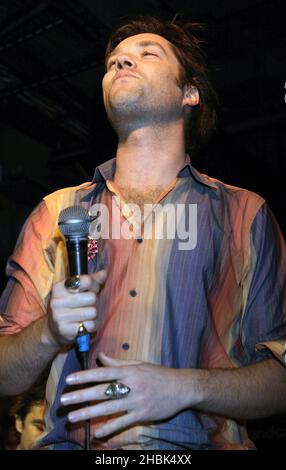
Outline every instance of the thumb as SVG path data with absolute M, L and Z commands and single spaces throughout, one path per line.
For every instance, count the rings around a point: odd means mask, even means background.
M 103 270 L 98 271 L 94 273 L 91 273 L 90 275 L 93 281 L 95 281 L 99 284 L 101 285 L 105 283 L 107 276 L 107 271 L 103 269 Z
M 109 356 L 108 356 L 102 352 L 100 352 L 98 356 L 98 358 L 102 364 L 103 366 L 112 367 L 120 366 L 133 365 L 139 364 L 140 361 L 129 361 L 112 358 Z
M 89 290 L 91 290 L 95 292 L 96 293 L 100 292 L 100 291 L 106 280 L 107 276 L 107 271 L 105 270 L 100 270 L 100 271 L 93 273 L 92 273 L 88 276 L 89 278 L 90 283 Z

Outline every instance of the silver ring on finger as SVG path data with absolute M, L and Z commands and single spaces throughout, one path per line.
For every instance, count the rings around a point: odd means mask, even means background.
M 80 276 L 76 275 L 77 276 L 73 276 L 65 280 L 65 287 L 68 291 L 72 293 L 76 293 L 79 291 L 80 287 Z
M 129 393 L 131 389 L 129 387 L 122 383 L 115 382 L 111 382 L 106 389 L 104 393 L 110 399 L 117 399 L 126 397 Z

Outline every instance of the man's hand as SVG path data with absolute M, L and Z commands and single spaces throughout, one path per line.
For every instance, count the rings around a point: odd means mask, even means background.
M 92 332 L 96 330 L 96 316 L 97 314 L 95 305 L 96 301 L 96 295 L 102 287 L 106 279 L 107 273 L 103 270 L 93 274 L 80 276 L 80 287 L 78 292 L 72 292 L 65 288 L 65 280 L 54 285 L 51 298 L 48 315 L 48 326 L 53 339 L 59 346 L 64 345 L 73 341 L 77 334 L 80 322 L 83 322 L 88 332 Z
M 72 412 L 68 416 L 71 422 L 83 421 L 92 418 L 117 414 L 116 418 L 109 421 L 96 430 L 95 437 L 101 438 L 128 427 L 139 423 L 163 420 L 177 414 L 184 406 L 180 398 L 183 394 L 182 370 L 169 368 L 137 361 L 127 361 L 112 359 L 100 353 L 99 358 L 104 367 L 75 373 L 68 376 L 66 381 L 70 385 L 77 385 L 94 382 L 99 384 L 94 386 L 64 394 L 61 399 L 62 405 L 67 405 L 95 401 L 102 402 L 92 406 L 84 407 Z M 104 393 L 109 383 L 115 381 L 121 382 L 130 388 L 130 393 L 123 398 L 115 399 L 108 399 Z M 118 417 L 118 412 L 122 415 Z

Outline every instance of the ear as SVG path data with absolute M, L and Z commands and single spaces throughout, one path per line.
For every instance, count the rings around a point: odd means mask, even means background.
M 15 415 L 15 426 L 17 431 L 21 434 L 23 429 L 23 425 L 22 420 L 18 415 Z
M 183 90 L 184 94 L 183 99 L 183 105 L 192 106 L 192 107 L 198 105 L 199 101 L 200 101 L 199 92 L 196 86 L 190 85 L 184 85 L 184 89 Z

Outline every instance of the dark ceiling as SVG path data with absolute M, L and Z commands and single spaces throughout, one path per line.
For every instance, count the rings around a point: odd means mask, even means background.
M 107 0 L 1 0 L 0 7 L 0 184 L 1 244 L 0 261 L 3 263 L 13 246 L 19 227 L 27 214 L 43 195 L 61 187 L 89 180 L 92 176 L 94 166 L 113 155 L 116 141 L 106 121 L 100 95 L 104 50 L 109 33 L 123 17 L 141 14 L 156 14 L 170 19 L 177 13 L 185 20 L 204 21 L 208 26 L 205 49 L 212 72 L 212 78 L 220 98 L 219 124 L 217 134 L 196 163 L 199 169 L 228 182 L 260 192 L 269 202 L 285 230 L 284 205 L 284 190 L 286 172 L 285 151 L 286 147 L 285 134 L 286 107 L 285 100 L 285 0 L 260 1 L 256 0 L 175 0 L 123 1 Z

